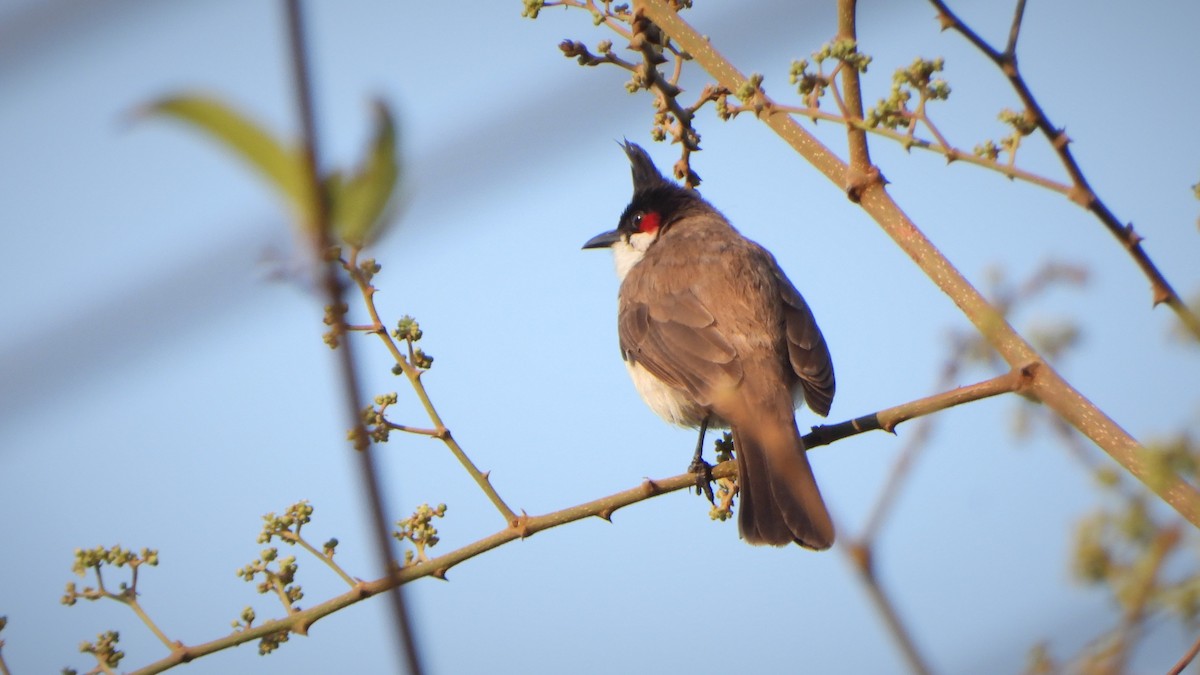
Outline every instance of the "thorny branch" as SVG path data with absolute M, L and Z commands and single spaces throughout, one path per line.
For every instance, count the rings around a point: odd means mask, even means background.
M 1142 238 L 1131 223 L 1122 223 L 1092 188 L 1070 148 L 1070 141 L 1064 129 L 1053 124 L 1020 72 L 1016 50 L 1025 4 L 1024 0 L 1017 1 L 1009 37 L 1004 51 L 998 51 L 961 20 L 943 0 L 929 0 L 936 9 L 943 30 L 950 29 L 959 33 L 996 65 L 1009 81 L 1025 108 L 1026 112 L 1057 154 L 1072 183 L 1067 197 L 1092 213 L 1129 253 L 1151 284 L 1153 305 L 1167 304 L 1196 339 L 1200 341 L 1200 316 L 1187 306 L 1141 246 Z
M 347 592 L 306 609 L 291 611 L 287 616 L 244 628 L 222 638 L 197 645 L 174 644 L 171 654 L 134 672 L 134 675 L 150 675 L 218 651 L 266 637 L 306 630 L 315 622 L 343 608 L 420 578 L 429 577 L 444 579 L 451 568 L 474 557 L 516 540 L 526 538 L 541 531 L 595 516 L 609 521 L 617 510 L 658 496 L 695 487 L 695 475 L 689 472 L 663 479 L 647 479 L 637 486 L 600 498 L 538 516 L 519 515 L 502 530 L 440 556 L 397 568 L 393 574 L 371 581 L 359 581 Z M 859 418 L 890 420 L 891 426 L 965 402 L 1003 393 L 1000 382 L 1014 391 L 1020 388 L 1023 377 L 1011 374 L 890 408 Z M 712 468 L 712 477 L 717 480 L 736 477 L 736 461 L 724 461 Z M 825 438 L 822 444 L 882 427 L 883 426 L 852 428 L 848 422 L 833 426 L 843 429 L 836 439 Z M 817 437 L 811 434 L 804 437 L 806 446 L 817 444 Z
M 517 517 L 491 484 L 488 473 L 478 469 L 462 448 L 446 426 L 429 396 L 422 380 L 424 369 L 421 363 L 429 358 L 412 346 L 415 340 L 410 330 L 389 333 L 380 316 L 374 300 L 376 289 L 372 284 L 373 275 L 381 269 L 373 259 L 359 261 L 360 249 L 352 246 L 348 258 L 342 259 L 339 251 L 332 251 L 332 255 L 348 274 L 358 289 L 371 320 L 370 325 L 353 327 L 354 330 L 377 335 L 395 361 L 397 370 L 407 378 L 433 425 L 433 429 L 426 429 L 388 422 L 387 426 L 392 429 L 433 437 L 442 441 L 492 502 L 506 522 L 511 524 Z M 407 354 L 401 350 L 398 341 L 406 342 Z M 369 407 L 366 412 L 373 416 L 374 412 Z

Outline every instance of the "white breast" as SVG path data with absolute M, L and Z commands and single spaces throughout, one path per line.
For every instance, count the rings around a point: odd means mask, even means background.
M 643 400 L 658 416 L 669 423 L 685 427 L 699 428 L 706 411 L 690 401 L 688 397 L 661 381 L 639 364 L 626 360 L 626 366 L 636 389 Z M 611 245 L 618 278 L 623 281 L 628 273 L 643 257 L 647 249 L 655 241 L 656 233 L 636 233 L 627 240 L 622 239 Z M 720 420 L 710 420 L 710 428 L 723 428 L 728 427 Z
M 704 411 L 689 401 L 687 397 L 658 379 L 638 363 L 626 361 L 626 365 L 634 385 L 644 402 L 660 417 L 669 423 L 680 426 L 694 428 L 699 427 L 704 415 Z M 710 425 L 716 428 L 722 425 L 718 423 Z

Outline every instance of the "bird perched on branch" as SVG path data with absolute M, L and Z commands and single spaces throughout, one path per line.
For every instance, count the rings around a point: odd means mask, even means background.
M 811 549 L 827 549 L 834 540 L 834 529 L 810 466 L 793 413 L 804 402 L 819 415 L 827 415 L 836 388 L 829 350 L 809 307 L 768 251 L 744 237 L 700 195 L 662 177 L 643 148 L 627 141 L 622 145 L 632 165 L 633 197 L 615 229 L 590 238 L 583 249 L 611 248 L 620 280 L 618 329 L 621 352 L 638 393 L 653 411 L 669 423 L 701 429 L 692 470 L 699 466 L 705 476 L 697 480 L 708 486 L 707 466 L 701 458 L 706 428 L 731 428 L 739 475 L 739 532 L 747 543 L 782 546 L 792 542 Z

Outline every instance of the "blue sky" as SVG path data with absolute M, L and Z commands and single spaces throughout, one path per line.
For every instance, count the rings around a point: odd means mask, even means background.
M 76 546 L 158 547 L 162 562 L 142 578 L 143 604 L 170 636 L 191 643 L 219 637 L 247 603 L 266 618 L 278 609 L 233 574 L 258 554 L 259 516 L 305 498 L 316 504 L 313 538 L 339 537 L 343 564 L 359 577 L 376 578 L 318 300 L 300 280 L 283 280 L 295 251 L 281 203 L 253 173 L 195 133 L 166 121 L 129 122 L 129 112 L 153 98 L 187 89 L 216 93 L 284 135 L 296 130 L 278 3 L 26 2 L 0 1 L 0 169 L 9 257 L 0 272 L 0 313 L 0 530 L 8 544 L 0 565 L 0 614 L 9 616 L 4 657 L 16 673 L 89 666 L 76 645 L 109 628 L 121 630 L 129 670 L 165 654 L 129 612 L 114 604 L 58 605 Z M 588 237 L 613 227 L 629 196 L 628 163 L 614 140 L 640 142 L 665 170 L 676 150 L 650 141 L 650 99 L 625 94 L 617 68 L 583 69 L 557 52 L 559 39 L 609 40 L 582 12 L 546 11 L 536 23 L 520 18 L 520 3 L 316 3 L 309 12 L 322 139 L 329 164 L 352 162 L 367 136 L 369 99 L 381 95 L 398 111 L 405 167 L 403 218 L 375 248 L 383 316 L 416 315 L 436 364 L 425 380 L 448 426 L 512 506 L 535 514 L 588 500 L 685 469 L 695 436 L 663 424 L 638 399 L 617 356 L 615 320 L 616 281 L 608 254 L 578 250 Z M 902 661 L 842 554 L 753 548 L 738 541 L 734 523 L 711 523 L 699 498 L 676 493 L 617 512 L 613 524 L 589 520 L 519 541 L 408 589 L 430 672 L 713 672 L 736 655 L 740 672 L 899 672 Z M 1015 439 L 1009 421 L 1019 402 L 1010 396 L 944 412 L 878 544 L 879 572 L 932 665 L 941 672 L 1016 672 L 1040 639 L 1065 656 L 1116 621 L 1105 596 L 1070 582 L 1068 560 L 1073 523 L 1096 504 L 1098 492 L 1065 449 L 1043 436 Z M 1152 440 L 1197 421 L 1200 353 L 1168 336 L 1176 320 L 1165 308 L 1150 310 L 1148 284 L 1102 226 L 1064 199 L 984 171 L 877 142 L 872 149 L 899 204 L 970 280 L 983 287 L 995 267 L 1020 280 L 1051 259 L 1090 267 L 1087 288 L 1055 290 L 1013 317 L 1019 330 L 1069 318 L 1085 328 L 1081 347 L 1055 366 L 1138 439 Z M 702 192 L 748 236 L 770 248 L 813 308 L 833 351 L 839 387 L 830 420 L 839 421 L 932 393 L 951 333 L 968 327 L 951 302 L 845 197 L 750 117 L 726 123 L 700 115 Z M 1122 219 L 1134 221 L 1157 264 L 1185 295 L 1200 290 L 1199 206 L 1188 187 L 1200 179 L 1200 135 L 1186 122 L 1198 103 L 1191 81 L 1200 59 L 1200 6 L 1175 1 L 1106 8 L 1083 2 L 1029 3 L 1020 61 L 1053 121 L 1066 126 L 1089 179 Z M 860 43 L 875 58 L 866 80 L 869 101 L 885 95 L 892 71 L 918 56 L 945 56 L 952 97 L 935 115 L 946 135 L 965 147 L 1003 134 L 995 113 L 1016 105 L 1002 78 L 955 35 L 939 32 L 926 3 L 862 7 Z M 745 7 L 703 2 L 689 17 L 743 72 L 762 72 L 768 92 L 786 100 L 788 67 L 834 35 L 833 4 L 772 1 Z M 385 603 L 372 600 L 332 616 L 265 659 L 250 645 L 188 665 L 189 672 L 315 672 L 392 669 Z M 440 443 L 397 435 L 378 451 L 396 519 L 421 502 L 448 503 L 440 551 L 494 532 L 504 524 Z M 906 437 L 868 434 L 813 453 L 814 468 L 843 537 L 859 531 Z M 397 418 L 420 425 L 420 409 L 375 343 L 357 344 L 368 393 L 400 391 Z M 1138 665 L 1162 672 L 1193 639 L 1170 624 L 1156 630 Z M 1007 35 L 1008 6 L 956 2 L 992 41 Z M 333 575 L 300 557 L 307 606 L 342 590 Z M 1062 177 L 1038 142 L 1021 151 L 1030 168 Z M 818 135 L 840 149 L 841 130 L 822 123 Z M 980 369 L 962 374 L 960 385 L 992 375 Z M 801 410 L 801 429 L 819 421 Z

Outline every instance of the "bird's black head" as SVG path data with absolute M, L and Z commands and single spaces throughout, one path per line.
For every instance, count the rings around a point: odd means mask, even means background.
M 621 216 L 617 229 L 597 236 L 587 242 L 583 248 L 601 248 L 608 247 L 620 240 L 627 242 L 636 235 L 648 235 L 645 239 L 654 240 L 683 217 L 710 210 L 710 206 L 693 190 L 686 189 L 666 178 L 659 172 L 645 150 L 636 144 L 626 141 L 622 145 L 631 163 L 633 182 L 633 197 Z

